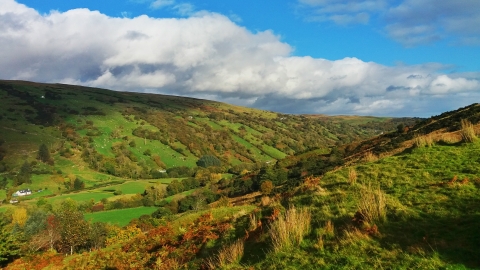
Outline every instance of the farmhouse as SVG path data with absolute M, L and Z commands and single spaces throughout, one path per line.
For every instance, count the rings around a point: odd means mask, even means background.
M 15 197 L 18 196 L 22 196 L 31 195 L 32 193 L 30 189 L 23 189 L 25 190 L 20 190 L 16 192 L 13 194 L 11 195 Z

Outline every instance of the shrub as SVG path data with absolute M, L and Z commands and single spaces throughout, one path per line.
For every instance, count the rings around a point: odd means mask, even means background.
M 299 245 L 302 241 L 304 236 L 309 233 L 310 229 L 311 215 L 310 211 L 306 208 L 297 210 L 293 205 L 290 209 L 288 209 L 284 215 L 280 215 L 276 221 L 271 224 L 269 234 L 271 238 L 274 250 L 275 251 L 279 251 L 284 249 L 288 249 Z
M 461 131 L 460 131 L 462 138 L 464 142 L 474 142 L 476 139 L 477 138 L 475 132 L 473 124 L 467 120 L 463 119 L 462 121 L 461 119 Z

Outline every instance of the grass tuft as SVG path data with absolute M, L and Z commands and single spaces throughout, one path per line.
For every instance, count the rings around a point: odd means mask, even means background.
M 378 156 L 377 156 L 373 153 L 369 151 L 370 152 L 366 152 L 364 156 L 364 161 L 367 162 L 373 162 L 378 160 Z
M 229 265 L 239 263 L 244 253 L 244 241 L 241 239 L 239 239 L 230 245 L 222 247 L 217 254 L 210 258 L 206 260 L 206 265 L 208 269 L 215 269 L 224 268 Z
M 355 167 L 354 169 L 353 167 L 349 169 L 349 174 L 348 176 L 349 182 L 352 186 L 353 185 L 356 183 L 357 179 L 357 173 L 355 169 Z
M 360 190 L 360 197 L 358 207 L 358 213 L 360 213 L 362 221 L 372 224 L 376 222 L 382 222 L 386 220 L 386 196 L 384 192 L 379 188 L 373 188 L 370 184 L 367 186 L 362 186 Z
M 463 141 L 468 143 L 473 142 L 477 139 L 475 132 L 475 130 L 473 124 L 467 120 L 463 119 L 461 121 L 461 131 L 460 131 Z
M 414 139 L 414 143 L 417 148 L 426 147 L 430 147 L 434 145 L 434 140 L 432 135 L 431 134 L 427 134 L 429 135 L 417 136 Z
M 300 209 L 297 210 L 293 205 L 290 209 L 288 209 L 284 215 L 280 215 L 276 221 L 271 224 L 269 233 L 273 244 L 274 251 L 277 252 L 281 250 L 288 249 L 299 245 L 303 241 L 303 237 L 310 232 L 311 215 L 310 211 L 306 208 Z

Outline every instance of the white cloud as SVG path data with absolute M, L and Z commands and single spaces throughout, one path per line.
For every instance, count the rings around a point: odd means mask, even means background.
M 195 6 L 189 3 L 182 3 L 175 5 L 173 8 L 179 15 L 184 16 L 189 16 L 194 14 L 195 12 Z
M 446 68 L 438 64 L 387 67 L 373 62 L 365 62 L 355 58 L 347 58 L 334 61 L 308 57 L 291 57 L 292 47 L 284 43 L 271 30 L 253 33 L 220 14 L 203 12 L 191 17 L 178 19 L 161 19 L 144 16 L 133 18 L 112 18 L 98 12 L 85 9 L 79 9 L 43 15 L 11 0 L 0 0 L 0 60 L 0 78 L 69 83 L 129 91 L 165 93 L 209 98 L 283 112 L 394 115 L 423 115 L 433 110 L 444 110 L 448 103 L 442 101 L 454 100 L 462 106 L 472 102 L 472 96 L 478 97 L 480 73 L 442 75 L 438 71 Z

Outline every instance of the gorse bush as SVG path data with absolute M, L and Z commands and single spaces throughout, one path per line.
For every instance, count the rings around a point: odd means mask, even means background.
M 467 120 L 463 119 L 461 121 L 461 128 L 460 132 L 463 140 L 465 142 L 474 142 L 476 139 L 477 138 L 475 132 L 473 124 Z
M 300 244 L 303 240 L 304 236 L 310 232 L 311 214 L 308 208 L 298 209 L 292 206 L 290 209 L 288 209 L 284 215 L 280 215 L 277 220 L 270 225 L 270 229 L 269 233 L 273 246 L 275 252 L 282 250 L 291 248 Z

